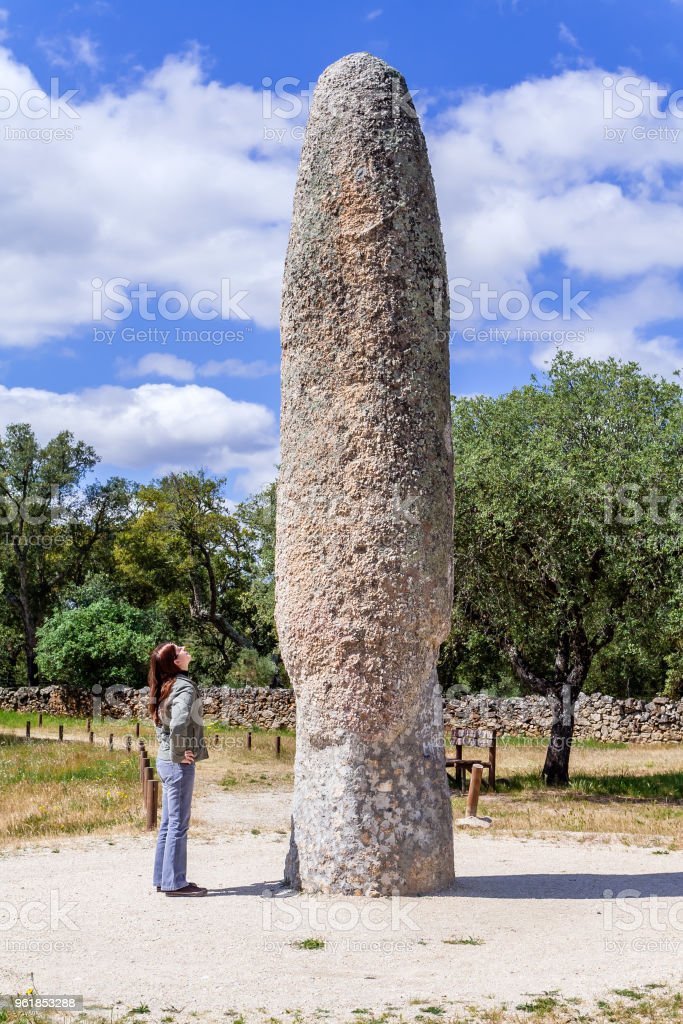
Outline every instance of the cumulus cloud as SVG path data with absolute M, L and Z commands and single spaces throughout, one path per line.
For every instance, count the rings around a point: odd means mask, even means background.
M 123 361 L 119 364 L 118 373 L 119 377 L 138 377 L 161 376 L 180 381 L 189 381 L 200 378 L 231 377 L 235 378 L 254 379 L 277 374 L 279 370 L 279 364 L 260 360 L 246 361 L 235 358 L 228 358 L 221 360 L 210 360 L 203 364 L 197 365 L 190 361 L 171 354 L 162 354 L 150 353 L 131 363 Z
M 683 318 L 683 290 L 678 282 L 668 275 L 648 275 L 636 284 L 603 297 L 592 312 L 590 330 L 583 341 L 571 342 L 564 341 L 562 347 L 574 351 L 577 355 L 603 359 L 613 356 L 623 360 L 638 362 L 646 372 L 670 376 L 683 368 L 683 352 L 676 338 L 662 329 L 666 324 Z M 554 353 L 554 346 L 534 346 L 531 361 L 541 369 L 551 360 Z
M 61 337 L 90 322 L 93 314 L 93 279 L 119 278 L 176 288 L 188 296 L 205 289 L 221 293 L 221 282 L 227 280 L 232 293 L 247 291 L 241 306 L 254 322 L 272 328 L 278 323 L 279 289 L 289 221 L 299 142 L 288 131 L 280 142 L 266 140 L 263 130 L 276 122 L 264 118 L 261 92 L 241 85 L 224 86 L 207 78 L 195 51 L 169 59 L 123 96 L 109 87 L 85 103 L 77 95 L 52 108 L 56 115 L 33 120 L 20 114 L 3 121 L 3 129 L 30 132 L 66 131 L 70 136 L 3 139 L 3 174 L 0 180 L 0 307 L 0 344 L 30 346 Z M 0 74 L 4 87 L 19 95 L 39 87 L 31 71 L 0 47 Z M 68 74 L 59 77 L 60 96 L 69 92 Z M 292 121 L 278 120 L 277 124 L 291 130 Z
M 674 289 L 683 264 L 683 251 L 677 241 L 683 226 L 681 175 L 683 161 L 683 120 L 669 112 L 663 118 L 645 109 L 637 118 L 606 117 L 605 78 L 611 86 L 616 78 L 599 69 L 566 71 L 551 78 L 529 81 L 489 94 L 468 94 L 459 105 L 446 111 L 430 132 L 429 143 L 448 257 L 449 275 L 486 283 L 499 292 L 514 288 L 532 295 L 532 279 L 545 260 L 552 257 L 578 290 L 591 281 L 600 299 L 594 316 L 606 325 L 591 341 L 591 354 L 642 353 L 650 366 L 669 373 L 672 361 L 683 362 L 672 339 L 658 339 L 646 330 L 661 317 L 666 288 L 647 289 L 646 281 L 666 279 Z M 627 303 L 634 321 L 618 315 L 620 302 L 603 301 L 605 296 L 627 294 L 636 289 L 640 301 Z M 642 140 L 634 129 L 657 130 L 657 137 Z M 621 142 L 607 135 L 606 129 L 622 131 Z M 613 97 L 612 111 L 622 112 L 624 105 Z M 679 136 L 664 136 L 664 130 L 679 131 Z
M 164 376 L 179 381 L 190 381 L 194 380 L 196 372 L 195 364 L 190 361 L 171 354 L 157 353 L 150 353 L 133 362 L 121 360 L 118 366 L 117 375 L 122 378 L 135 377 Z
M 224 280 L 254 324 L 275 329 L 300 138 L 293 130 L 302 118 L 270 117 L 261 92 L 239 84 L 224 85 L 207 77 L 197 50 L 168 58 L 135 85 L 119 91 L 105 87 L 94 99 L 69 101 L 75 117 L 4 120 L 3 127 L 70 128 L 71 141 L 3 141 L 4 166 L 0 184 L 0 346 L 31 346 L 66 337 L 90 322 L 93 315 L 93 280 L 125 279 L 178 290 L 188 297 L 206 289 L 219 293 Z M 604 296 L 624 294 L 651 279 L 677 282 L 683 263 L 679 239 L 683 225 L 683 120 L 670 112 L 663 118 L 646 112 L 637 118 L 605 117 L 611 85 L 620 76 L 598 68 L 584 68 L 526 81 L 492 93 L 472 92 L 425 122 L 451 276 L 531 293 L 534 276 L 549 258 L 581 288 L 591 279 L 606 317 L 610 307 Z M 187 383 L 203 375 L 257 377 L 272 371 L 268 364 L 227 361 L 193 369 L 187 360 L 167 361 L 128 369 Z M 640 319 L 628 325 L 636 349 L 656 340 L 658 288 L 632 309 Z M 38 86 L 29 69 L 0 47 L 0 73 L 7 88 L 19 93 Z M 653 362 L 668 366 L 673 343 L 668 334 L 651 349 Z M 636 129 L 680 132 L 677 142 L 663 135 L 646 140 L 633 133 Z M 60 89 L 69 90 L 68 76 L 60 77 Z
M 236 490 L 248 494 L 275 478 L 278 453 L 275 418 L 273 411 L 258 403 L 233 400 L 215 388 L 191 384 L 181 387 L 165 383 L 147 384 L 134 388 L 107 385 L 59 395 L 44 389 L 0 386 L 0 427 L 4 430 L 9 423 L 30 422 L 40 442 L 45 443 L 60 430 L 70 430 L 76 438 L 92 445 L 105 463 L 130 469 L 142 468 L 154 475 L 203 467 L 218 475 L 237 471 Z

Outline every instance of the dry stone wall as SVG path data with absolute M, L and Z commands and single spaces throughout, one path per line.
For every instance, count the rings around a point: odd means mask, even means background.
M 683 742 L 683 700 L 676 702 L 659 696 L 648 702 L 632 698 L 622 700 L 598 693 L 579 697 L 576 714 L 576 737 L 609 741 L 658 742 Z M 13 710 L 42 711 L 54 714 L 99 715 L 100 707 L 108 718 L 145 718 L 147 689 L 137 690 L 126 687 L 109 687 L 103 694 L 68 690 L 57 685 L 39 688 L 0 688 L 0 709 Z M 446 727 L 456 724 L 497 728 L 500 734 L 519 736 L 546 736 L 550 731 L 551 709 L 543 697 L 495 698 L 470 695 L 444 701 L 444 718 Z M 218 687 L 201 688 L 206 719 L 218 719 L 229 725 L 279 729 L 295 727 L 295 704 L 293 691 L 248 687 L 237 689 Z

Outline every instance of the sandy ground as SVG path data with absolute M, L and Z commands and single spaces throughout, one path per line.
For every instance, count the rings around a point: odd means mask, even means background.
M 299 1010 L 312 1019 L 347 1022 L 358 1008 L 380 1012 L 392 1006 L 413 1019 L 422 1006 L 439 1006 L 452 1013 L 468 1004 L 513 1006 L 550 989 L 589 1002 L 618 988 L 683 981 L 683 852 L 655 856 L 653 849 L 559 839 L 510 839 L 490 832 L 456 833 L 456 886 L 447 894 L 417 899 L 305 896 L 287 891 L 280 883 L 288 841 L 289 791 L 229 792 L 207 785 L 195 797 L 188 849 L 188 877 L 211 890 L 204 899 L 170 899 L 152 889 L 151 876 L 155 834 L 109 838 L 78 837 L 7 851 L 0 859 L 0 993 L 24 992 L 31 984 L 42 994 L 83 994 L 86 1006 L 114 1007 L 113 1019 L 144 1003 L 157 1020 L 165 1013 L 180 1021 L 193 1012 L 208 1020 L 229 1020 L 229 1011 L 245 1012 L 247 1018 L 282 1017 Z M 298 939 L 326 939 L 324 949 L 296 948 Z M 482 941 L 479 945 L 447 942 L 470 937 Z

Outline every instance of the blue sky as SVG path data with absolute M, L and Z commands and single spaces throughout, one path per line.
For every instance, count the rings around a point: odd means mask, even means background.
M 67 428 L 100 452 L 99 479 L 116 472 L 143 482 L 168 470 L 198 467 L 228 478 L 227 495 L 238 500 L 274 477 L 278 453 L 279 287 L 308 91 L 326 65 L 351 51 L 369 50 L 403 71 L 420 111 L 430 152 L 447 252 L 453 313 L 470 308 L 452 320 L 452 391 L 459 394 L 504 392 L 544 367 L 559 343 L 589 356 L 637 359 L 647 371 L 670 375 L 683 365 L 682 229 L 683 105 L 681 69 L 683 2 L 492 0 L 433 2 L 250 4 L 197 0 L 192 4 L 22 0 L 0 12 L 0 145 L 3 149 L 0 299 L 0 425 L 27 419 L 43 441 Z M 222 288 L 222 317 L 174 316 L 183 301 L 210 313 Z M 157 293 L 142 311 L 139 295 L 128 309 L 113 300 L 142 287 Z M 553 320 L 524 311 L 541 292 L 557 293 L 534 307 L 562 314 Z M 26 100 L 33 90 L 54 94 L 53 103 Z M 481 287 L 496 295 L 484 309 Z

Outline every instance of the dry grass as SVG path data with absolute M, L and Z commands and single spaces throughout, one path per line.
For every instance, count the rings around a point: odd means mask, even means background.
M 145 824 L 139 781 L 135 722 L 119 720 L 93 721 L 94 743 L 87 742 L 86 720 L 43 716 L 43 727 L 38 727 L 38 716 L 3 711 L 0 715 L 0 844 L 15 845 L 20 841 L 79 834 L 126 834 L 143 831 Z M 253 790 L 292 786 L 293 780 L 294 736 L 280 731 L 280 756 L 276 756 L 274 732 L 252 730 L 252 746 L 248 750 L 246 730 L 227 728 L 217 723 L 207 723 L 206 732 L 210 755 L 197 774 L 198 794 L 216 784 L 225 788 L 241 787 Z M 153 767 L 156 753 L 156 735 L 150 722 L 141 722 L 140 738 L 144 740 Z M 125 753 L 125 736 L 132 737 L 132 754 Z M 31 740 L 25 740 L 25 721 L 31 720 Z M 58 742 L 58 725 L 63 724 L 64 742 Z M 114 751 L 108 751 L 109 733 L 114 735 Z
M 0 733 L 0 837 L 5 842 L 68 834 L 82 834 L 130 829 L 139 830 L 143 826 L 137 757 L 117 751 L 105 752 L 87 744 L 61 743 L 54 740 L 24 740 Z
M 602 744 L 595 741 L 577 741 L 572 751 L 570 767 L 570 786 L 564 789 L 548 789 L 540 777 L 546 746 L 542 739 L 530 741 L 503 737 L 497 748 L 497 793 L 489 793 L 483 788 L 477 813 L 492 817 L 494 831 L 526 836 L 573 832 L 586 839 L 619 837 L 625 844 L 662 845 L 671 850 L 683 848 L 683 763 L 680 744 Z M 454 811 L 459 816 L 464 813 L 464 797 L 454 795 Z
M 545 741 L 501 736 L 498 745 L 498 792 L 482 792 L 477 813 L 493 817 L 492 831 L 509 835 L 542 836 L 571 833 L 584 840 L 619 838 L 623 843 L 683 849 L 683 763 L 680 744 L 623 744 L 576 740 L 570 761 L 571 786 L 560 790 L 547 789 L 539 776 L 545 756 Z M 143 827 L 141 801 L 137 781 L 137 741 L 132 720 L 94 720 L 95 745 L 86 743 L 86 720 L 44 716 L 42 730 L 37 727 L 38 716 L 0 711 L 0 729 L 16 738 L 14 748 L 3 750 L 0 781 L 3 794 L 0 829 L 7 839 L 108 829 L 137 830 Z M 199 791 L 217 785 L 230 789 L 254 790 L 292 787 L 295 738 L 291 732 L 252 730 L 252 748 L 247 750 L 246 730 L 207 721 L 206 732 L 210 756 L 196 777 Z M 40 780 L 21 777 L 21 785 L 1 782 L 8 772 L 6 764 L 24 756 L 30 764 L 38 747 L 43 750 Z M 156 750 L 155 734 L 151 721 L 143 720 L 139 729 L 153 763 Z M 129 764 L 130 778 L 114 780 L 109 773 L 113 765 Z M 465 796 L 453 793 L 454 815 L 464 814 Z M 27 718 L 31 721 L 32 739 L 28 745 L 22 738 Z M 132 738 L 133 757 L 125 756 L 125 736 Z M 64 744 L 55 742 L 60 722 L 64 725 Z M 107 752 L 109 733 L 114 733 L 114 753 Z M 275 755 L 275 736 L 280 735 L 281 754 Z M 38 742 L 43 737 L 52 737 L 49 743 Z

